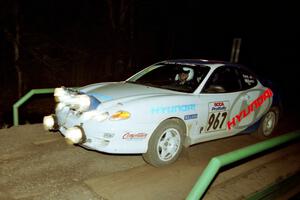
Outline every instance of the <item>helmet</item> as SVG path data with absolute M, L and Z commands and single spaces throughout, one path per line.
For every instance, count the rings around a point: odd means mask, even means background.
M 184 68 L 180 68 L 180 70 L 179 70 L 177 75 L 176 73 L 175 81 L 179 80 L 179 74 L 182 73 L 188 73 L 188 79 L 187 77 L 186 81 L 189 81 L 193 79 L 194 75 L 194 70 L 192 68 L 186 67 L 182 67 Z

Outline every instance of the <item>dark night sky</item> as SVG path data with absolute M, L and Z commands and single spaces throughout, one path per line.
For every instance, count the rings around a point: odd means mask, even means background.
M 150 40 L 155 43 L 156 48 L 150 50 L 155 52 L 155 58 L 147 58 L 146 64 L 164 58 L 166 49 L 172 52 L 171 57 L 180 58 L 201 57 L 217 59 L 229 59 L 231 45 L 233 37 L 241 37 L 243 41 L 241 52 L 241 62 L 257 66 L 270 64 L 279 66 L 284 63 L 295 64 L 295 59 L 299 43 L 297 26 L 299 17 L 295 5 L 279 4 L 274 3 L 266 5 L 252 3 L 240 5 L 229 4 L 223 5 L 218 2 L 205 3 L 196 0 L 177 3 L 170 1 L 131 1 L 130 5 L 134 7 L 134 27 L 136 46 L 142 47 L 136 51 L 146 51 L 147 45 Z M 53 38 L 71 43 L 77 42 L 79 46 L 98 49 L 107 48 L 112 44 L 109 40 L 110 32 L 107 1 L 64 1 L 49 1 L 31 1 L 21 2 L 20 8 L 25 31 L 34 32 L 40 32 Z M 115 1 L 114 9 L 118 10 L 119 1 Z M 119 13 L 115 12 L 114 17 L 118 18 Z M 146 35 L 149 41 L 141 39 Z M 171 44 L 173 49 L 165 47 Z
M 0 118 L 11 118 L 2 113 L 10 113 L 12 104 L 17 98 L 17 79 L 14 67 L 12 42 L 15 35 L 16 16 L 13 12 L 16 4 L 20 10 L 17 16 L 20 26 L 20 58 L 19 62 L 23 75 L 23 95 L 31 88 L 43 88 L 64 85 L 81 85 L 110 80 L 119 80 L 124 78 L 124 72 L 132 72 L 158 61 L 171 58 L 200 58 L 222 60 L 229 60 L 233 37 L 238 37 L 242 38 L 240 62 L 251 68 L 257 73 L 276 81 L 281 87 L 287 104 L 297 102 L 290 92 L 299 91 L 299 84 L 295 83 L 298 78 L 297 69 L 299 65 L 297 61 L 299 53 L 299 13 L 295 4 L 290 4 L 286 1 L 279 3 L 268 3 L 240 2 L 240 4 L 221 3 L 217 1 L 204 2 L 199 0 L 175 2 L 171 1 L 149 1 L 125 0 L 121 1 L 99 0 L 79 0 L 69 1 L 47 0 L 39 1 L 33 0 L 21 1 L 0 1 L 0 44 L 1 90 L 9 88 L 7 93 L 1 95 L 1 99 L 8 99 L 0 102 Z M 40 75 L 32 78 L 33 73 Z M 2 107 L 7 108 L 3 112 Z

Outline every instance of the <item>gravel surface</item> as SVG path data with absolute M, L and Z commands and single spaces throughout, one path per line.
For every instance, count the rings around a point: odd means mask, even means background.
M 87 179 L 120 171 L 140 166 L 145 164 L 141 156 L 131 155 L 112 155 L 104 154 L 88 150 L 78 146 L 68 145 L 60 134 L 45 132 L 41 124 L 36 125 L 27 125 L 0 130 L 1 141 L 0 150 L 0 199 L 101 199 L 96 194 L 87 188 L 83 181 Z
M 88 150 L 78 146 L 68 145 L 60 134 L 48 132 L 44 131 L 42 124 L 36 124 L 32 125 L 23 125 L 6 129 L 0 129 L 0 200 L 20 199 L 24 200 L 31 199 L 35 200 L 42 199 L 70 199 L 74 200 L 85 199 L 97 200 L 110 199 L 184 199 L 190 190 L 203 169 L 212 157 L 258 142 L 260 140 L 250 135 L 242 135 L 200 144 L 191 147 L 183 153 L 178 162 L 172 165 L 162 168 L 154 168 L 145 163 L 141 155 L 112 155 Z M 285 118 L 277 131 L 275 136 L 287 131 L 294 130 L 297 126 L 297 118 Z M 239 170 L 225 171 L 223 176 L 222 176 L 214 182 L 218 183 L 224 181 L 248 170 L 251 165 L 247 164 Z M 260 165 L 264 161 L 259 161 Z M 253 166 L 258 166 L 254 162 Z

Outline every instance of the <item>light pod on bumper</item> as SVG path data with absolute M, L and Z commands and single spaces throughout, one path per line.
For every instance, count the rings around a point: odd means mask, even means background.
M 56 102 L 62 102 L 66 100 L 66 99 L 70 97 L 69 96 L 68 92 L 64 89 L 66 88 L 62 87 L 60 88 L 55 88 L 54 93 L 54 97 Z
M 65 133 L 65 137 L 68 143 L 75 144 L 77 144 L 83 142 L 85 139 L 85 135 L 82 128 L 77 126 L 73 126 L 75 127 L 68 128 Z
M 44 129 L 47 130 L 54 130 L 56 125 L 56 120 L 54 116 L 52 115 L 48 115 L 50 116 L 44 116 L 43 121 Z

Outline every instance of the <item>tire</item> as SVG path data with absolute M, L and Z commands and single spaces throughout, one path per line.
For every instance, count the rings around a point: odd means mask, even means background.
M 276 128 L 278 123 L 279 115 L 279 109 L 276 107 L 272 107 L 263 117 L 261 120 L 258 128 L 254 133 L 255 136 L 264 139 L 262 138 L 266 138 L 272 135 L 273 132 Z
M 148 148 L 147 152 L 143 156 L 144 160 L 148 163 L 156 167 L 159 167 L 173 163 L 177 160 L 183 148 L 184 132 L 185 129 L 179 124 L 177 120 L 166 120 L 157 127 L 151 137 L 148 144 Z

